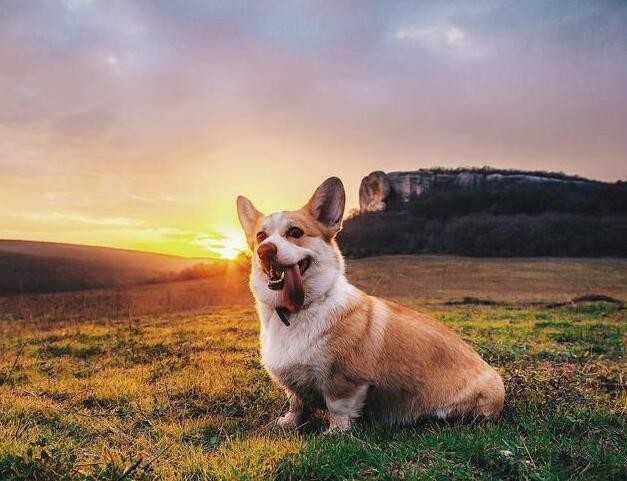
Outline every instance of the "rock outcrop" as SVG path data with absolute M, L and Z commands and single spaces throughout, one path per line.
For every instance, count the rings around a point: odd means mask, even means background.
M 372 212 L 386 210 L 392 202 L 405 203 L 414 200 L 435 187 L 450 187 L 462 189 L 475 189 L 484 187 L 491 189 L 510 189 L 554 185 L 565 183 L 594 186 L 595 182 L 557 174 L 525 173 L 514 171 L 498 171 L 490 169 L 447 170 L 441 169 L 422 169 L 415 171 L 393 172 L 387 173 L 380 171 L 373 172 L 362 179 L 359 191 L 360 212 Z

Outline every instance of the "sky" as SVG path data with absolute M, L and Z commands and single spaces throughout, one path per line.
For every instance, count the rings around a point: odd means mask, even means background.
M 359 181 L 372 170 L 394 171 L 433 167 L 485 166 L 560 171 L 608 181 L 627 179 L 627 1 L 533 1 L 237 1 L 0 0 L 0 238 L 43 240 L 139 249 L 188 256 L 231 255 L 243 241 L 236 218 L 235 199 L 238 194 L 249 196 L 263 213 L 303 206 L 317 185 L 330 175 L 338 175 L 346 184 L 349 208 L 357 206 Z

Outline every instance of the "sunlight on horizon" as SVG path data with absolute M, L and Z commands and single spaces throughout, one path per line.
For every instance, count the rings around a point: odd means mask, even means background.
M 218 253 L 219 256 L 224 259 L 233 260 L 237 257 L 247 249 L 246 243 L 242 234 L 233 234 L 235 235 L 230 235 L 222 239 L 222 246 L 214 249 L 214 252 Z
M 246 251 L 247 245 L 244 235 L 239 228 L 231 227 L 218 229 L 214 235 L 196 238 L 190 242 L 190 245 L 204 249 L 208 255 L 212 257 L 216 256 L 222 259 L 230 260 L 234 260 L 242 253 Z

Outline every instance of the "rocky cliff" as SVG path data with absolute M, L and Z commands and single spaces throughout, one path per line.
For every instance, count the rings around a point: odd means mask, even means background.
M 393 202 L 405 203 L 417 198 L 436 187 L 449 187 L 463 189 L 469 189 L 488 188 L 492 190 L 536 187 L 543 186 L 565 184 L 576 184 L 581 187 L 598 185 L 598 182 L 567 176 L 561 174 L 529 173 L 517 171 L 501 171 L 490 169 L 449 170 L 441 169 L 422 169 L 414 171 L 394 172 L 386 173 L 382 171 L 375 171 L 362 179 L 359 191 L 360 212 L 372 212 L 385 210 Z

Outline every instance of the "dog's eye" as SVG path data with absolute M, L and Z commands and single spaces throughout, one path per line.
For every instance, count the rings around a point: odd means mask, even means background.
M 289 237 L 298 238 L 302 237 L 304 233 L 303 230 L 298 227 L 292 227 L 287 231 L 286 235 Z
M 265 232 L 261 231 L 256 234 L 256 239 L 258 243 L 260 243 L 264 241 L 267 237 L 267 235 Z

